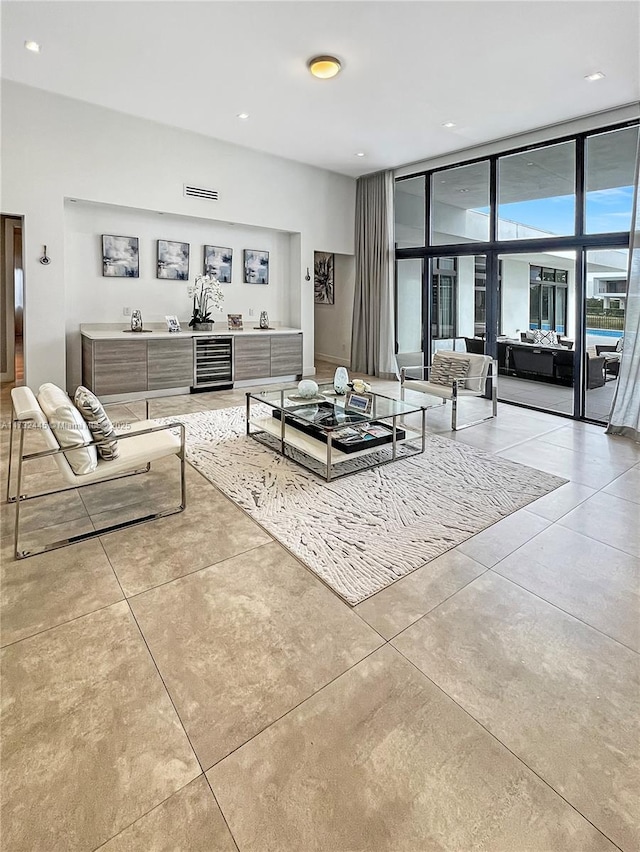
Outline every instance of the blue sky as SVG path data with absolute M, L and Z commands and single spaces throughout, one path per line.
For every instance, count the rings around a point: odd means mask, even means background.
M 574 196 L 560 196 L 549 198 L 500 205 L 499 212 L 500 218 L 537 228 L 558 235 L 572 234 L 574 230 L 575 202 Z M 629 186 L 596 191 L 587 193 L 586 216 L 588 233 L 623 231 L 630 228 L 633 199 L 633 188 Z

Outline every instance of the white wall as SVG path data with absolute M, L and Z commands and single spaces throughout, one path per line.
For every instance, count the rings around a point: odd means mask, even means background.
M 352 322 L 355 282 L 355 261 L 353 256 L 336 254 L 334 270 L 334 305 L 315 304 L 315 353 L 316 357 L 344 366 L 350 367 Z M 309 270 L 313 276 L 313 267 Z
M 304 333 L 304 370 L 312 370 L 314 321 L 313 282 L 304 282 L 305 267 L 313 268 L 313 251 L 319 249 L 345 254 L 353 254 L 355 183 L 353 179 L 202 136 L 9 82 L 2 81 L 2 212 L 25 216 L 25 319 L 26 381 L 32 388 L 47 380 L 65 384 L 66 289 L 73 243 L 65 244 L 65 198 L 239 224 L 299 234 L 289 246 L 289 317 Z M 219 190 L 218 202 L 183 197 L 184 182 Z M 47 267 L 38 263 L 45 243 L 52 261 Z M 96 273 L 94 268 L 86 270 L 90 278 Z
M 509 337 L 515 336 L 516 331 L 523 332 L 529 329 L 530 321 L 530 264 L 568 270 L 567 280 L 568 289 L 567 296 L 567 327 L 563 333 L 564 337 L 575 340 L 575 292 L 575 265 L 572 252 L 529 254 L 519 256 L 502 258 L 502 332 Z
M 242 313 L 246 327 L 258 324 L 260 311 L 267 310 L 271 323 L 291 325 L 289 291 L 290 269 L 290 236 L 280 232 L 206 220 L 103 205 L 68 201 L 65 205 L 65 306 L 67 342 L 67 388 L 75 388 L 81 381 L 80 323 L 119 322 L 126 326 L 129 321 L 123 314 L 124 307 L 141 309 L 144 323 L 163 322 L 166 314 L 176 314 L 186 329 L 191 315 L 192 300 L 187 295 L 187 287 L 203 269 L 203 245 L 212 245 L 233 248 L 232 283 L 222 285 L 225 296 L 223 311 L 212 318 L 224 320 L 227 313 Z M 140 269 L 138 278 L 106 278 L 102 276 L 102 233 L 139 237 Z M 168 239 L 190 243 L 190 269 L 189 282 L 156 279 L 157 239 Z M 243 248 L 251 248 L 269 251 L 269 285 L 244 284 L 243 279 Z

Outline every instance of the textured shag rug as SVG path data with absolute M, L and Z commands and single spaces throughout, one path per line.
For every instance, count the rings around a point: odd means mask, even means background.
M 491 525 L 565 483 L 564 479 L 500 458 L 470 446 L 436 435 L 428 435 L 425 453 L 327 482 L 245 435 L 245 409 L 241 407 L 162 418 L 185 423 L 188 461 L 310 568 L 348 603 L 355 605 Z

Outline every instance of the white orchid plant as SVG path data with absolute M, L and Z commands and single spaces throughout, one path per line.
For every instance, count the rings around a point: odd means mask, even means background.
M 212 322 L 211 312 L 217 313 L 221 312 L 224 299 L 224 294 L 217 278 L 212 275 L 197 275 L 193 286 L 188 287 L 188 294 L 193 300 L 193 314 L 188 326 L 193 327 L 198 324 Z

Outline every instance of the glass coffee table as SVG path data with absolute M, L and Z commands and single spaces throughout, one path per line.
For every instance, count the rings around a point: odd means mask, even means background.
M 246 393 L 246 433 L 261 443 L 329 481 L 336 478 L 421 453 L 425 451 L 426 410 L 442 403 L 435 397 L 430 405 L 426 396 L 421 405 L 395 399 L 376 393 L 350 396 L 336 394 L 331 383 L 320 385 L 317 396 L 311 399 L 299 397 L 297 387 L 281 390 L 270 390 Z

